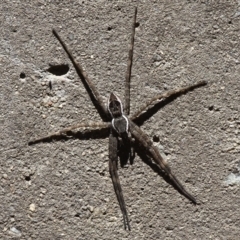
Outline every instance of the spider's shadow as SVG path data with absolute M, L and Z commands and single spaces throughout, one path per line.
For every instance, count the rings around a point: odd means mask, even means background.
M 155 172 L 161 177 L 169 184 L 174 187 L 174 189 L 178 191 L 180 194 L 184 196 L 184 195 L 169 177 L 159 166 L 152 161 L 150 156 L 147 154 L 145 149 L 140 145 L 136 142 L 135 141 L 132 145 L 126 146 L 125 144 L 121 145 L 120 143 L 120 148 L 118 149 L 118 153 L 120 165 L 123 168 L 128 162 L 128 160 L 131 165 L 134 163 L 135 153 L 140 157 L 145 164 L 146 164 Z M 131 154 L 131 147 L 134 151 L 134 154 Z
M 109 128 L 105 128 L 103 129 L 99 129 L 80 131 L 76 131 L 78 132 L 73 131 L 69 131 L 61 135 L 54 135 L 45 137 L 38 140 L 31 141 L 27 144 L 29 145 L 32 145 L 37 144 L 41 142 L 44 143 L 48 143 L 56 141 L 67 141 L 71 139 L 87 140 L 92 139 L 100 139 L 107 138 L 109 135 Z
M 161 109 L 165 107 L 167 105 L 172 102 L 177 98 L 182 95 L 186 94 L 186 93 L 191 91 L 195 89 L 193 88 L 194 89 L 189 89 L 187 92 L 183 93 L 179 93 L 179 92 L 172 95 L 161 101 L 156 103 L 156 104 L 149 108 L 144 112 L 141 114 L 135 119 L 132 121 L 135 123 L 139 126 L 143 125 L 146 120 L 147 120 Z
M 169 184 L 174 187 L 174 189 L 178 191 L 179 193 L 185 197 L 186 197 L 179 189 L 169 177 L 164 171 L 160 169 L 158 165 L 154 163 L 151 159 L 146 153 L 145 149 L 144 149 L 137 143 L 135 143 L 134 150 L 135 148 L 136 152 L 141 159 L 146 164 L 155 172 L 161 177 Z

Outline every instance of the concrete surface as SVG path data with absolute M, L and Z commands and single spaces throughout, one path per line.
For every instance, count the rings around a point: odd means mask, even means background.
M 240 74 L 240 29 L 240 2 L 227 0 L 179 1 L 73 1 L 18 1 L 2 0 L 0 6 L 1 35 L 0 46 L 0 73 L 1 132 L 0 175 L 1 179 L 0 200 L 0 239 L 239 239 L 240 231 L 240 189 L 239 182 L 240 160 L 240 120 L 239 116 L 240 90 L 239 78 Z M 207 79 L 209 84 L 177 99 L 159 111 L 142 126 L 151 138 L 158 135 L 160 140 L 156 145 L 163 150 L 173 171 L 190 192 L 200 201 L 200 205 L 194 206 L 159 176 L 137 156 L 133 165 L 118 169 L 132 228 L 132 232 L 124 231 L 121 214 L 108 171 L 108 139 L 95 139 L 59 141 L 28 146 L 28 140 L 38 136 L 43 136 L 74 123 L 100 119 L 87 94 L 62 48 L 52 34 L 51 29 L 55 27 L 76 57 L 82 64 L 102 95 L 107 97 L 112 90 L 122 95 L 124 91 L 123 85 L 126 68 L 131 25 L 135 5 L 139 5 L 137 20 L 140 25 L 136 30 L 136 36 L 131 88 L 132 110 L 157 93 Z M 57 76 L 48 72 L 49 64 L 69 64 L 70 70 L 65 75 Z

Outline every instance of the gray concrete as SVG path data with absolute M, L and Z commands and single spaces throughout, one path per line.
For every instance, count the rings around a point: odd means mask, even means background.
M 239 239 L 240 231 L 240 188 L 239 184 L 240 156 L 239 118 L 240 88 L 239 82 L 240 70 L 239 38 L 240 3 L 236 1 L 143 1 L 127 3 L 127 1 L 48 1 L 44 0 L 26 1 L 2 0 L 0 6 L 1 37 L 0 42 L 0 99 L 1 103 L 0 122 L 1 133 L 0 174 L 1 179 L 0 200 L 0 239 Z M 138 21 L 141 25 L 137 28 L 131 88 L 132 110 L 157 93 L 186 85 L 202 80 L 208 80 L 208 86 L 182 96 L 162 109 L 147 121 L 142 128 L 152 137 L 156 135 L 160 137 L 159 147 L 164 146 L 163 150 L 173 171 L 190 192 L 202 203 L 197 206 L 193 205 L 160 177 L 137 156 L 133 165 L 118 169 L 131 222 L 132 231 L 128 232 L 123 229 L 122 217 L 108 172 L 108 139 L 97 139 L 59 141 L 31 146 L 27 144 L 31 138 L 42 136 L 74 123 L 100 119 L 66 55 L 50 31 L 55 27 L 84 67 L 102 95 L 107 97 L 112 90 L 122 95 L 124 91 L 124 82 L 133 9 L 138 4 Z M 47 71 L 49 64 L 69 64 L 70 70 L 66 75 L 55 76 Z M 52 90 L 48 87 L 51 80 Z

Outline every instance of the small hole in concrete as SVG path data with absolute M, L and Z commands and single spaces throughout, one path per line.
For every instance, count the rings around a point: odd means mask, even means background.
M 154 135 L 153 138 L 153 142 L 159 142 L 160 141 L 159 136 Z
M 140 23 L 138 22 L 135 23 L 135 28 L 138 28 L 140 25 Z
M 68 64 L 60 64 L 62 65 L 58 65 L 50 66 L 47 70 L 47 71 L 54 75 L 59 76 L 65 75 L 69 70 L 69 68 Z
M 20 73 L 20 78 L 23 79 L 26 77 L 25 73 L 23 72 Z
M 26 176 L 25 179 L 26 181 L 30 181 L 31 179 L 31 177 L 30 176 Z
M 214 110 L 214 106 L 210 106 L 207 108 L 211 111 Z

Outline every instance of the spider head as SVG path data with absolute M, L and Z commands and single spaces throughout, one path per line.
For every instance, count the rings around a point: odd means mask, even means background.
M 122 103 L 119 97 L 117 97 L 117 95 L 113 93 L 111 93 L 109 98 L 108 101 L 108 110 L 112 117 L 113 118 L 118 118 L 122 116 L 123 114 L 123 108 Z

